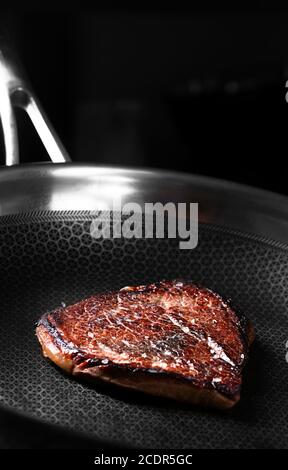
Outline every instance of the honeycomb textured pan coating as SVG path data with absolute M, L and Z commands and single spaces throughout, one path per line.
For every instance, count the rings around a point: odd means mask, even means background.
M 90 237 L 91 214 L 84 212 L 48 213 L 0 218 L 1 305 L 0 326 L 0 405 L 16 410 L 50 423 L 57 424 L 105 441 L 132 447 L 169 448 L 288 448 L 288 365 L 285 359 L 288 334 L 288 249 L 259 239 L 204 225 L 200 227 L 198 248 L 191 250 L 178 250 L 179 240 L 159 239 L 134 239 L 98 240 Z M 66 376 L 58 369 L 42 357 L 35 333 L 35 323 L 42 313 L 55 308 L 63 302 L 68 304 L 95 293 L 125 286 L 151 282 L 166 278 L 185 278 L 197 281 L 231 299 L 233 307 L 250 318 L 255 326 L 257 337 L 244 378 L 241 402 L 229 412 L 209 411 L 122 390 L 116 387 L 103 384 L 88 385 Z

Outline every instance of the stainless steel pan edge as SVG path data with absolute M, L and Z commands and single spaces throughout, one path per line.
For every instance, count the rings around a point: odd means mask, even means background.
M 238 184 L 205 177 L 174 172 L 151 169 L 121 168 L 70 163 L 60 164 L 40 164 L 18 165 L 11 167 L 3 167 L 0 171 L 0 215 L 4 216 L 29 212 L 50 211 L 58 211 L 112 209 L 115 198 L 122 203 L 133 202 L 143 205 L 148 202 L 187 202 L 197 202 L 199 206 L 199 218 L 200 222 L 228 227 L 231 229 L 271 239 L 284 244 L 288 243 L 288 197 Z
M 288 198 L 236 184 L 203 177 L 152 169 L 118 168 L 89 165 L 70 164 L 70 158 L 43 110 L 20 66 L 15 59 L 15 54 L 6 40 L 0 37 L 1 42 L 0 55 L 0 115 L 2 123 L 6 153 L 6 166 L 0 170 L 0 215 L 5 216 L 15 214 L 44 211 L 98 210 L 99 208 L 112 209 L 114 199 L 121 199 L 121 203 L 136 202 L 142 206 L 148 202 L 198 202 L 199 206 L 200 222 L 225 226 L 233 229 L 271 239 L 286 244 L 288 240 Z M 53 163 L 19 165 L 19 158 L 17 129 L 13 106 L 18 106 L 24 109 L 30 118 Z

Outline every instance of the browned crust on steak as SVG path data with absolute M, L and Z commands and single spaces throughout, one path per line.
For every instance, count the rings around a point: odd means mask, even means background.
M 91 380 L 101 380 L 154 395 L 161 396 L 198 405 L 211 406 L 224 409 L 234 406 L 240 398 L 241 378 L 242 370 L 247 359 L 248 349 L 255 337 L 254 330 L 251 323 L 243 318 L 239 319 L 233 310 L 218 294 L 190 282 L 170 281 L 162 281 L 162 283 L 123 289 L 116 293 L 100 294 L 66 308 L 61 308 L 42 316 L 35 331 L 42 348 L 43 354 L 68 373 Z M 165 371 L 163 364 L 164 351 L 159 353 L 159 366 L 151 367 L 151 361 L 141 360 L 140 352 L 144 350 L 141 336 L 153 329 L 153 322 L 162 321 L 164 314 L 170 316 L 172 323 L 161 325 L 160 337 L 166 334 L 164 344 L 167 348 L 166 353 L 175 351 L 175 341 L 171 347 L 166 333 L 174 333 L 180 328 L 179 341 L 183 343 L 183 356 L 180 368 L 174 365 L 178 352 L 182 352 L 180 345 L 174 357 L 167 356 L 171 362 Z M 106 339 L 108 322 L 112 323 L 111 335 L 116 332 L 120 343 L 115 342 L 115 351 L 100 354 L 96 344 L 94 350 L 85 335 L 94 330 L 107 347 L 111 338 Z M 219 323 L 223 320 L 223 324 L 217 333 L 217 342 L 210 336 L 214 331 L 210 323 L 204 317 L 204 324 L 199 326 L 187 340 L 188 330 L 185 322 L 193 314 L 199 323 L 204 314 L 200 308 L 213 314 Z M 136 310 L 142 312 L 138 324 L 141 329 L 141 316 L 151 313 L 153 320 L 149 325 L 143 321 L 142 330 L 135 340 L 131 342 L 131 335 L 121 321 L 136 321 L 134 317 Z M 128 361 L 122 358 L 125 348 L 119 349 L 119 345 L 127 337 L 132 350 L 135 345 L 139 347 L 139 352 L 131 353 Z M 205 335 L 209 338 L 213 348 L 215 343 L 221 352 L 220 356 L 215 360 L 215 350 L 211 356 L 211 376 L 207 359 L 208 350 Z M 217 376 L 221 377 L 222 383 L 210 381 L 217 367 L 222 369 Z M 189 340 L 199 351 L 199 358 L 189 350 Z M 154 341 L 160 336 L 156 329 L 149 337 Z M 189 370 L 185 363 L 186 359 L 194 363 Z M 194 304 L 194 296 L 202 302 Z M 198 370 L 197 375 L 193 376 L 194 366 Z M 80 338 L 77 345 L 73 334 Z M 157 310 L 155 305 L 162 305 L 161 310 Z M 147 310 L 149 301 L 153 308 Z M 152 354 L 148 349 L 143 355 Z M 201 363 L 201 357 L 204 362 L 204 370 Z M 185 311 L 184 315 L 180 316 L 181 311 Z M 83 325 L 80 321 L 83 315 Z

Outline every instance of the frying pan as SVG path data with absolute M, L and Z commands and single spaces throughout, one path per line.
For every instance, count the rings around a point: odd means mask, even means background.
M 288 284 L 288 199 L 282 196 L 232 183 L 198 176 L 151 169 L 118 168 L 71 163 L 27 81 L 11 61 L 8 50 L 1 50 L 1 113 L 6 151 L 6 166 L 0 169 L 0 259 L 1 263 L 0 316 L 0 403 L 2 408 L 91 438 L 98 442 L 112 443 L 128 447 L 165 448 L 287 448 L 288 366 L 286 359 Z M 103 384 L 91 385 L 71 379 L 42 357 L 35 335 L 35 323 L 42 313 L 64 303 L 68 304 L 91 294 L 124 286 L 178 277 L 193 279 L 213 289 L 232 301 L 237 311 L 245 313 L 254 323 L 257 336 L 245 375 L 241 401 L 233 410 L 225 412 L 202 409 L 137 394 Z M 199 244 L 194 250 L 180 250 L 178 239 L 93 239 L 89 229 L 99 203 L 105 203 L 108 218 L 112 216 L 112 199 L 120 196 L 123 204 L 134 201 L 142 206 L 147 202 L 199 202 Z M 20 165 L 13 106 L 20 106 L 26 110 L 50 156 L 52 163 Z

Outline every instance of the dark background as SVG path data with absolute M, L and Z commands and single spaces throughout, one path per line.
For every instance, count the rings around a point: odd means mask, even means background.
M 35 90 L 74 161 L 91 161 L 105 164 L 150 166 L 221 177 L 287 193 L 285 171 L 286 137 L 288 106 L 285 100 L 285 83 L 288 76 L 288 40 L 287 13 L 279 9 L 271 8 L 271 2 L 263 2 L 257 9 L 189 9 L 135 10 L 131 9 L 113 10 L 33 9 L 1 15 L 1 23 L 9 26 L 16 41 L 18 50 Z M 22 112 L 18 112 L 22 161 L 39 161 L 47 159 L 41 145 Z
M 178 8 L 157 10 L 141 9 L 84 10 L 43 8 L 1 12 L 0 27 L 8 28 L 15 40 L 17 49 L 35 90 L 74 161 L 166 168 L 219 177 L 242 182 L 288 194 L 286 179 L 286 147 L 288 124 L 288 105 L 285 100 L 285 83 L 288 78 L 288 43 L 287 12 L 273 7 L 267 0 L 256 7 L 191 9 Z M 84 442 L 75 437 L 25 421 L 1 411 L 0 448 L 39 447 L 93 447 L 94 443 Z M 48 158 L 23 112 L 17 111 L 22 162 L 43 161 Z M 0 141 L 0 164 L 4 163 L 3 145 Z

